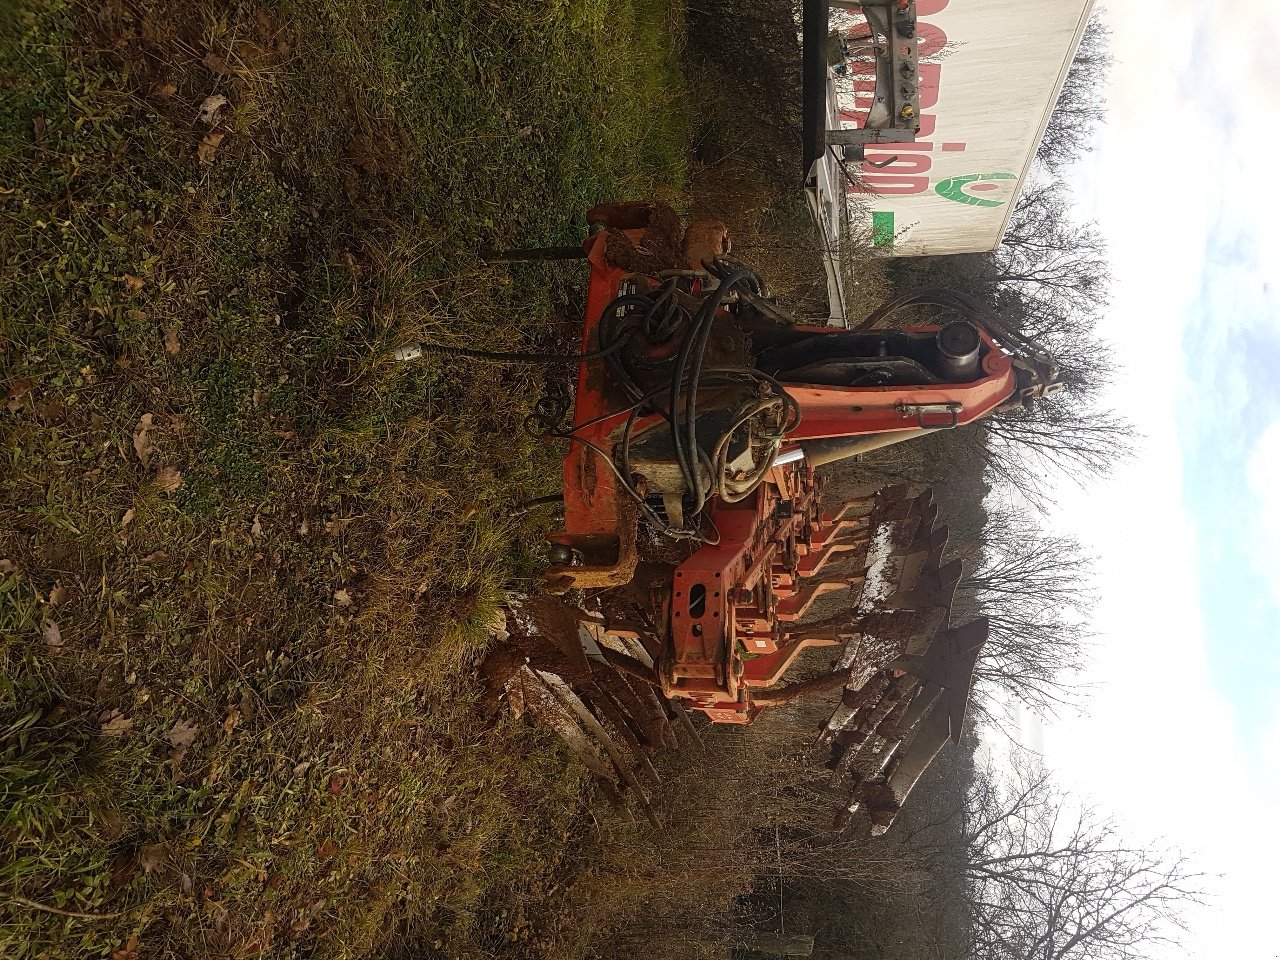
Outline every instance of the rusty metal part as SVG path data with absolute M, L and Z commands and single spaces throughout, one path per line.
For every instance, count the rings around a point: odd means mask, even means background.
M 951 604 L 963 569 L 958 561 L 945 562 L 947 534 L 929 491 L 915 494 L 897 485 L 815 516 L 808 510 L 787 519 L 801 521 L 782 540 L 750 544 L 748 552 L 725 531 L 730 565 L 707 568 L 730 574 L 740 589 L 704 592 L 693 607 L 688 588 L 698 567 L 683 563 L 673 573 L 671 623 L 696 610 L 704 623 L 728 622 L 717 642 L 733 644 L 719 676 L 709 655 L 702 661 L 705 677 L 689 657 L 675 664 L 671 637 L 661 649 L 655 632 L 669 606 L 657 593 L 630 588 L 606 592 L 605 613 L 589 615 L 558 596 L 513 598 L 501 627 L 501 642 L 481 667 L 489 709 L 503 701 L 558 733 L 614 803 L 633 802 L 653 820 L 643 781 L 658 782 L 652 758 L 656 750 L 699 739 L 685 709 L 690 706 L 712 722 L 747 723 L 762 710 L 824 691 L 842 689 L 841 700 L 821 731 L 815 746 L 829 755 L 826 792 L 845 796 L 833 822 L 839 827 L 861 814 L 876 833 L 886 830 L 916 782 L 946 741 L 959 741 L 975 665 L 987 634 L 985 619 L 951 627 Z M 782 681 L 803 651 L 834 644 L 842 647 L 829 673 L 796 684 Z M 834 615 L 806 619 L 820 597 L 843 591 L 848 599 Z M 650 565 L 642 578 L 647 585 L 662 580 L 669 567 Z M 640 617 L 642 595 L 663 606 Z M 756 641 L 768 642 L 769 652 L 751 655 Z M 733 689 L 731 699 L 720 692 L 720 683 Z
M 960 740 L 975 664 L 988 635 L 984 618 L 955 627 L 950 626 L 951 606 L 962 569 L 960 562 L 943 563 L 947 530 L 934 524 L 938 512 L 928 492 L 913 499 L 904 512 L 899 506 L 886 509 L 867 558 L 866 583 L 847 625 L 839 622 L 809 625 L 838 630 L 855 628 L 858 632 L 837 664 L 849 675 L 842 699 L 820 733 L 817 746 L 831 751 L 829 786 L 845 793 L 849 801 L 836 816 L 835 826 L 843 826 L 859 810 L 866 814 L 876 834 L 887 830 L 914 785 L 945 742 Z
M 504 701 L 515 716 L 527 716 L 554 732 L 594 778 L 611 802 L 623 808 L 633 802 L 655 826 L 659 825 L 643 782 L 661 782 L 650 757 L 660 748 L 678 746 L 677 730 L 688 732 L 688 722 L 656 694 L 654 662 L 638 641 L 608 633 L 599 621 L 555 595 L 511 596 L 500 622 L 490 627 L 496 646 L 481 665 L 482 708 L 493 714 Z
M 823 690 L 844 689 L 817 745 L 830 752 L 831 788 L 847 796 L 841 817 L 862 813 L 884 830 L 942 743 L 959 737 L 976 660 L 987 635 L 984 621 L 952 627 L 951 608 L 962 565 L 944 560 L 948 535 L 930 493 L 891 487 L 824 512 L 816 465 L 890 443 L 970 423 L 1052 381 L 1044 353 L 1008 332 L 969 298 L 942 290 L 891 300 L 854 330 L 799 326 L 770 304 L 760 277 L 726 256 L 730 246 L 725 225 L 708 221 L 683 231 L 672 209 L 657 203 L 604 204 L 588 213 L 594 231 L 583 245 L 590 272 L 571 426 L 548 430 L 570 441 L 563 465 L 564 524 L 548 536 L 553 562 L 546 574 L 547 590 L 562 595 L 576 589 L 606 594 L 590 615 L 555 596 L 529 597 L 513 602 L 503 629 L 508 642 L 482 666 L 487 710 L 504 700 L 556 729 L 613 798 L 631 797 L 652 817 L 641 783 L 657 776 L 649 754 L 693 729 L 687 711 L 717 723 L 748 723 L 763 709 Z M 968 320 L 891 330 L 875 329 L 891 312 L 914 304 L 940 306 Z M 789 685 L 784 677 L 807 651 L 839 646 L 828 675 Z M 654 535 L 690 548 L 667 556 L 647 550 Z M 819 604 L 844 594 L 838 613 L 813 619 Z

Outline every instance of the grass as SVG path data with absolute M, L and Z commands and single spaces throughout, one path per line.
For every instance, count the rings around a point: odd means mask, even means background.
M 472 671 L 502 589 L 534 571 L 538 520 L 512 516 L 510 504 L 552 489 L 557 452 L 525 438 L 520 424 L 543 387 L 544 371 L 431 360 L 399 367 L 384 359 L 395 344 L 423 339 L 513 346 L 563 342 L 574 326 L 579 278 L 572 268 L 489 269 L 475 260 L 479 246 L 572 242 L 586 206 L 603 199 L 674 191 L 682 181 L 686 139 L 677 60 L 679 12 L 668 0 L 432 5 L 391 0 L 282 0 L 278 3 L 25 0 L 0 12 L 0 377 L 5 393 L 0 501 L 0 955 L 10 957 L 495 956 L 559 952 L 554 912 L 535 925 L 521 907 L 564 880 L 564 844 L 589 796 L 551 739 L 516 723 L 485 724 L 474 713 Z M 198 117 L 211 95 L 227 98 L 211 126 Z

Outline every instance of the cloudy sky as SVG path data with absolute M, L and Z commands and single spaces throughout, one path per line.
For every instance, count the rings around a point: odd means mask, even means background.
M 1114 32 L 1109 121 L 1093 153 L 1072 176 L 1083 214 L 1097 219 L 1109 240 L 1116 283 L 1106 329 L 1125 368 L 1111 398 L 1146 434 L 1138 458 L 1110 481 L 1082 490 L 1063 488 L 1057 523 L 1076 534 L 1096 553 L 1104 598 L 1095 614 L 1100 632 L 1088 715 L 1052 723 L 1045 732 L 1045 752 L 1070 783 L 1127 822 L 1134 836 L 1163 836 L 1218 875 L 1213 905 L 1193 918 L 1193 955 L 1249 960 L 1280 957 L 1280 935 L 1275 932 L 1280 863 L 1280 201 L 1273 172 L 1280 145 L 1280 71 L 1280 2 L 1244 0 L 1228 8 L 1186 0 L 1140 5 L 1112 0 L 1104 14 Z

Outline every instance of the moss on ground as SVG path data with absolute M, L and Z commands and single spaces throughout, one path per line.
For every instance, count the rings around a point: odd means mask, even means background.
M 0 428 L 0 830 L 0 954 L 6 957 L 315 956 L 485 956 L 535 938 L 516 907 L 549 885 L 584 793 L 551 740 L 514 722 L 488 726 L 473 713 L 473 669 L 500 591 L 532 571 L 537 518 L 513 516 L 510 504 L 553 489 L 556 451 L 528 440 L 520 425 L 544 386 L 545 371 L 433 359 L 397 366 L 385 358 L 394 345 L 420 339 L 511 347 L 561 343 L 574 325 L 579 277 L 572 268 L 487 269 L 474 256 L 480 246 L 572 242 L 590 203 L 679 186 L 686 147 L 678 66 L 679 10 L 666 0 L 433 4 L 405 0 L 237 2 L 23 0 L 0 13 Z M 226 97 L 212 124 L 200 120 L 212 97 Z

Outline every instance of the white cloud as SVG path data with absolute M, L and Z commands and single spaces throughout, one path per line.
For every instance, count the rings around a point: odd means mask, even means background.
M 1146 437 L 1136 461 L 1087 492 L 1064 487 L 1057 522 L 1096 552 L 1103 598 L 1094 616 L 1100 644 L 1086 679 L 1096 686 L 1087 714 L 1047 725 L 1046 754 L 1065 780 L 1126 822 L 1135 840 L 1158 835 L 1194 854 L 1207 871 L 1222 874 L 1213 906 L 1192 920 L 1192 955 L 1239 960 L 1274 960 L 1274 865 L 1280 858 L 1275 812 L 1280 809 L 1280 695 L 1269 728 L 1245 736 L 1229 690 L 1215 687 L 1209 630 L 1200 607 L 1201 546 L 1182 494 L 1183 461 L 1177 417 L 1205 406 L 1224 441 L 1235 440 L 1239 411 L 1250 396 L 1235 334 L 1276 322 L 1280 312 L 1266 308 L 1263 285 L 1280 272 L 1280 192 L 1272 187 L 1272 162 L 1280 147 L 1280 82 L 1272 64 L 1280 29 L 1280 3 L 1242 0 L 1228 17 L 1196 0 L 1169 0 L 1154 17 L 1150 8 L 1118 1 L 1106 5 L 1116 63 L 1109 82 L 1110 120 L 1078 181 L 1083 209 L 1098 220 L 1109 241 L 1115 288 L 1104 332 L 1112 339 L 1124 371 L 1109 400 L 1135 418 Z M 1259 543 L 1280 543 L 1280 427 L 1279 422 L 1257 439 L 1248 473 Z M 1189 362 L 1214 372 L 1212 393 L 1196 395 L 1183 372 Z M 1184 358 L 1184 331 L 1195 322 L 1201 356 Z M 1233 263 L 1206 264 L 1206 250 L 1217 246 Z M 1212 270 L 1214 301 L 1202 303 L 1206 270 Z M 1273 758 L 1258 755 L 1258 740 L 1275 747 Z M 1280 598 L 1280 568 L 1267 577 Z
M 1275 545 L 1280 542 L 1280 421 L 1273 423 L 1261 434 L 1253 448 L 1246 465 L 1245 476 L 1251 499 L 1248 507 L 1252 515 L 1250 527 L 1253 536 L 1249 545 L 1249 558 L 1259 576 L 1269 586 L 1274 604 L 1280 607 L 1280 567 L 1275 558 Z
M 1280 853 L 1272 816 L 1280 804 L 1276 781 L 1257 767 L 1258 757 L 1247 750 L 1236 711 L 1213 682 L 1210 653 L 1197 590 L 1197 544 L 1194 524 L 1181 506 L 1179 451 L 1163 436 L 1145 447 L 1139 460 L 1108 482 L 1064 498 L 1059 522 L 1098 552 L 1103 597 L 1093 616 L 1101 637 L 1086 679 L 1095 686 L 1085 714 L 1046 724 L 1046 759 L 1075 790 L 1123 822 L 1129 839 L 1181 848 L 1205 872 L 1221 876 L 1206 883 L 1215 895 L 1209 908 L 1192 914 L 1188 953 L 1204 959 L 1273 960 L 1270 897 L 1272 868 Z

